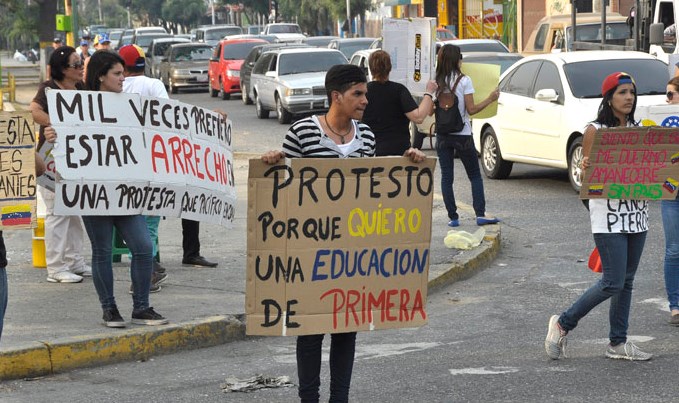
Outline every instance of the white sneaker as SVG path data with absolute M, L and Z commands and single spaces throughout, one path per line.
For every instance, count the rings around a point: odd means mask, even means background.
M 84 265 L 80 267 L 75 269 L 72 269 L 71 272 L 77 275 L 84 277 L 92 277 L 92 268 L 88 265 Z
M 615 346 L 608 345 L 606 353 L 606 357 L 614 359 L 624 359 L 632 361 L 646 361 L 652 359 L 652 354 L 641 351 L 637 346 L 630 341 L 625 342 Z
M 567 343 L 566 332 L 562 330 L 558 323 L 559 317 L 557 314 L 550 317 L 548 325 L 548 333 L 544 343 L 546 352 L 549 357 L 550 358 L 555 360 L 562 356 L 566 358 L 565 350 Z
M 84 278 L 79 275 L 75 274 L 68 271 L 61 271 L 63 272 L 58 272 L 52 275 L 48 275 L 47 280 L 48 282 L 57 283 L 80 283 Z

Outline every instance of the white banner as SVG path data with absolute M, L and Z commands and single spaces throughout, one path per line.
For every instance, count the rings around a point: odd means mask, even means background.
M 426 90 L 427 81 L 435 78 L 435 63 L 436 59 L 435 46 L 435 40 L 436 18 L 418 18 L 406 19 L 384 18 L 382 23 L 383 49 L 391 56 L 392 69 L 388 79 L 405 85 L 413 94 L 423 94 Z
M 236 200 L 231 142 L 231 121 L 214 111 L 168 99 L 142 97 L 138 95 L 106 92 L 50 90 L 47 95 L 52 124 L 58 135 L 51 154 L 54 158 L 57 181 L 54 213 L 68 215 L 127 215 L 138 214 L 172 216 L 227 225 L 232 225 Z

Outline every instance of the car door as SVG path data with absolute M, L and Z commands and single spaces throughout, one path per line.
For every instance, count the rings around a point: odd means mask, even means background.
M 511 74 L 503 80 L 500 87 L 501 93 L 498 103 L 498 112 L 495 120 L 500 128 L 496 133 L 503 155 L 507 156 L 514 155 L 525 155 L 528 145 L 524 136 L 526 124 L 530 123 L 528 107 L 531 99 L 533 84 L 537 73 L 542 62 L 538 60 L 521 64 L 515 68 Z
M 269 67 L 271 60 L 273 57 L 273 53 L 264 53 L 261 57 L 255 64 L 250 78 L 251 82 L 253 98 L 256 91 L 256 99 L 263 100 L 264 93 L 266 90 L 266 83 L 267 77 L 264 76 Z
M 538 159 L 555 161 L 560 160 L 565 161 L 566 151 L 566 143 L 569 133 L 564 133 L 562 119 L 569 119 L 565 114 L 564 101 L 565 97 L 558 68 L 555 64 L 549 61 L 544 61 L 541 65 L 536 77 L 530 97 L 526 103 L 526 118 L 524 127 L 527 156 Z M 551 90 L 555 91 L 558 97 L 556 100 L 540 100 L 535 98 L 541 90 Z
M 208 63 L 209 63 L 208 75 L 209 75 L 210 86 L 212 89 L 219 90 L 220 88 L 220 82 L 219 80 L 221 59 L 222 43 L 220 42 L 214 47 L 212 55 Z
M 275 101 L 274 94 L 276 86 L 278 79 L 278 65 L 279 55 L 274 53 L 271 58 L 269 63 L 263 74 L 262 85 L 262 104 L 270 108 L 275 108 Z M 275 74 L 272 76 L 266 74 L 271 74 Z

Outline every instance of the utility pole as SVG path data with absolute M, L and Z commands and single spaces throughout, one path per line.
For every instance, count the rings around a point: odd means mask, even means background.
M 211 13 L 212 21 L 211 19 L 212 25 L 215 25 L 215 15 L 214 0 L 210 0 L 211 6 Z
M 346 0 L 346 6 L 347 12 L 346 16 L 348 25 L 348 37 L 352 37 L 352 28 L 350 12 L 350 0 Z

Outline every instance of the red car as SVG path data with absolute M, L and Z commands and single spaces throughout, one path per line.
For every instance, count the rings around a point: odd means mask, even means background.
M 225 100 L 229 99 L 232 93 L 238 93 L 241 91 L 240 86 L 240 69 L 243 62 L 253 47 L 259 45 L 268 43 L 267 41 L 259 39 L 228 39 L 221 41 L 215 46 L 212 57 L 209 62 L 209 66 L 208 73 L 210 85 L 210 96 L 215 97 L 220 96 Z

